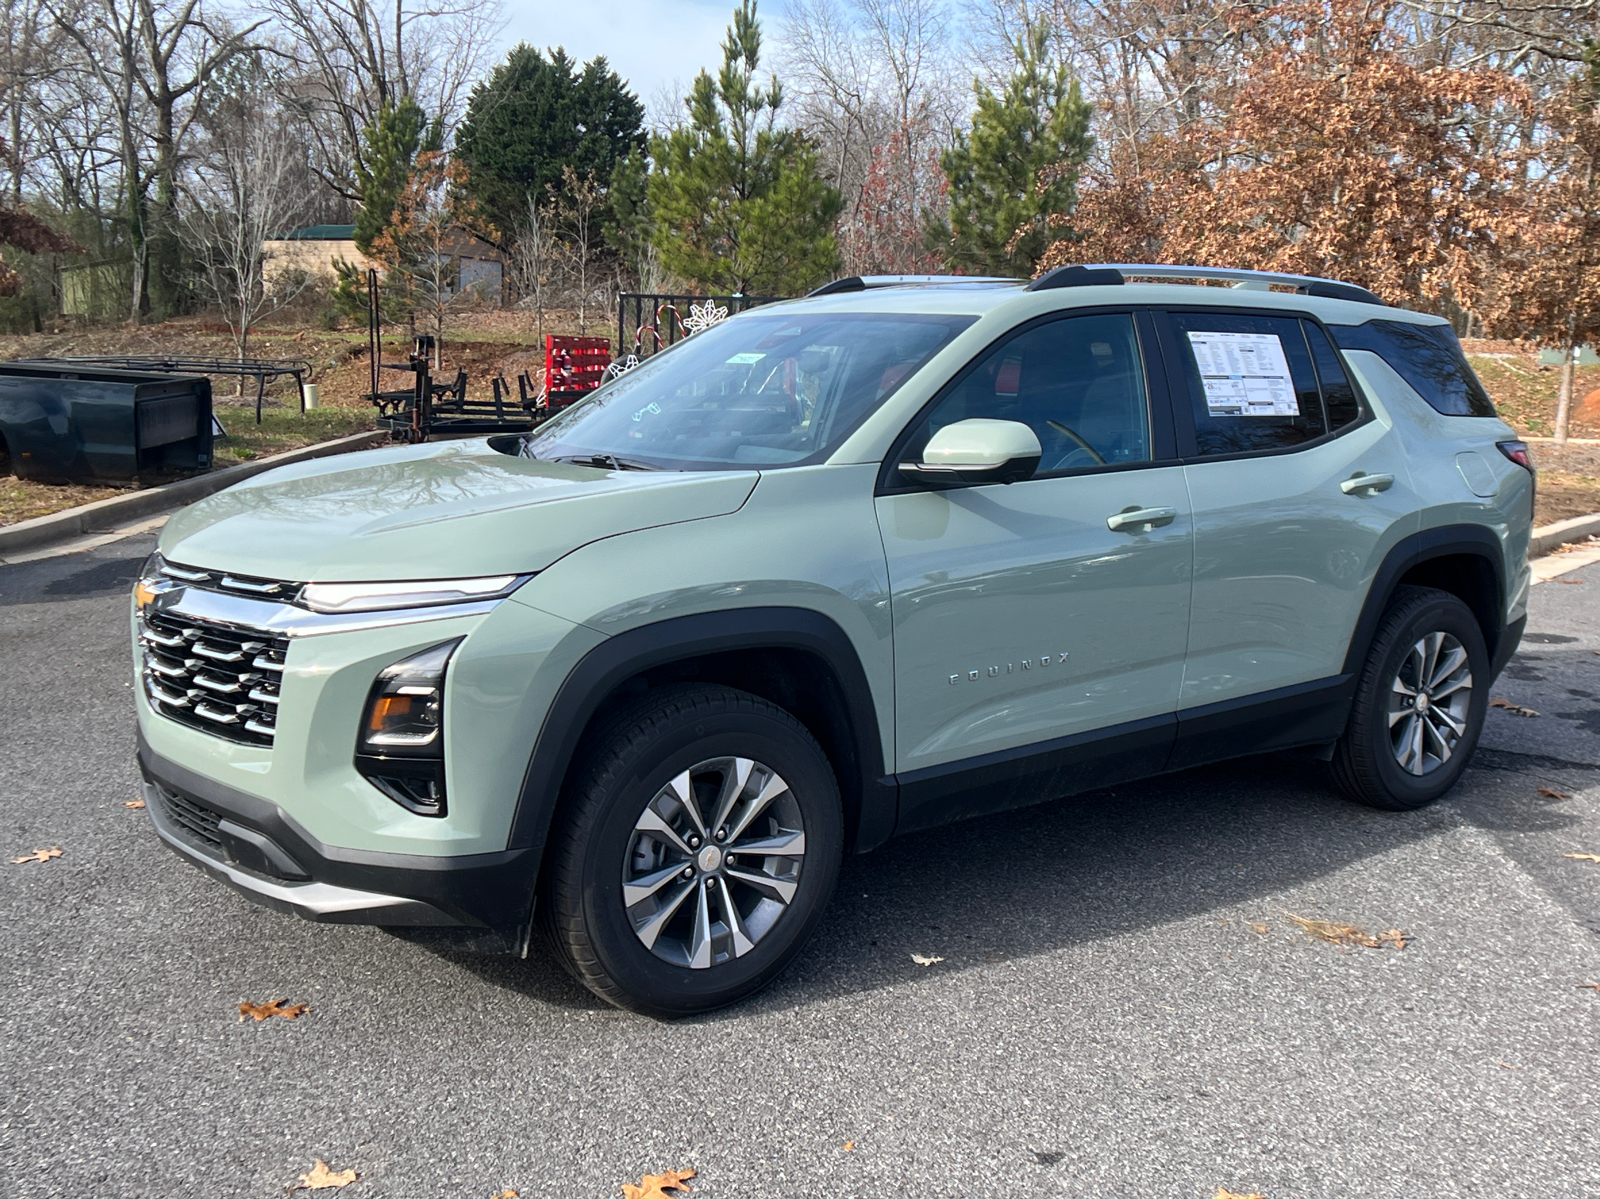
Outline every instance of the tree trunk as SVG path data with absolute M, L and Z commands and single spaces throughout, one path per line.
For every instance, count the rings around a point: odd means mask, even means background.
M 1554 440 L 1558 444 L 1564 444 L 1568 441 L 1570 413 L 1574 388 L 1576 360 L 1582 348 L 1578 346 L 1568 346 L 1564 351 L 1561 371 L 1557 410 L 1555 420 Z

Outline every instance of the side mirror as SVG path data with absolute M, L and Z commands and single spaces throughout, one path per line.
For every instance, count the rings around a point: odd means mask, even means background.
M 899 473 L 921 483 L 948 486 L 994 483 L 1010 483 L 1030 478 L 1039 463 L 1043 451 L 1037 436 L 1025 423 L 996 419 L 974 418 L 953 423 L 937 431 L 925 446 L 920 463 L 899 463 Z

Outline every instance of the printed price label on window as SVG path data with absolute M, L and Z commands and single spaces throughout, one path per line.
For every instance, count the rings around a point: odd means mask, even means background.
M 1300 416 L 1296 392 L 1281 340 L 1274 334 L 1189 331 L 1187 335 L 1201 376 L 1209 415 L 1215 417 L 1240 416 Z

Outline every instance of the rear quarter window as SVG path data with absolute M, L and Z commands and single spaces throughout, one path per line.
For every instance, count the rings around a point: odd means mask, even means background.
M 1387 320 L 1373 320 L 1357 326 L 1329 325 L 1337 346 L 1346 350 L 1364 350 L 1376 353 L 1425 399 L 1432 408 L 1444 415 L 1483 417 L 1497 416 L 1493 402 L 1469 365 L 1454 331 L 1446 324 L 1426 325 Z

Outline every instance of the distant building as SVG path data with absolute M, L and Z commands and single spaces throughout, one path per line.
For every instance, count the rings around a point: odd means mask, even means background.
M 334 264 L 339 259 L 363 269 L 382 266 L 361 253 L 354 244 L 354 225 L 316 225 L 300 229 L 263 243 L 264 256 L 269 260 L 268 275 L 285 270 L 296 270 L 333 279 L 336 275 Z M 494 247 L 473 235 L 463 232 L 456 235 L 447 249 L 457 265 L 458 275 L 454 291 L 474 290 L 488 303 L 498 305 L 502 300 L 504 281 L 504 255 Z

